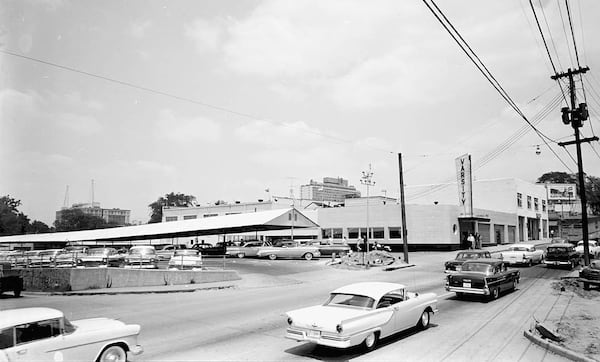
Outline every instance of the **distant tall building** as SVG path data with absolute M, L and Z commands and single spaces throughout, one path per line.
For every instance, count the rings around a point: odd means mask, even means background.
M 324 177 L 322 182 L 311 180 L 309 184 L 301 186 L 301 198 L 325 202 L 344 202 L 345 199 L 350 198 L 357 198 L 361 196 L 361 193 L 353 186 L 349 186 L 347 180 L 339 177 Z
M 101 208 L 99 203 L 95 202 L 91 204 L 89 203 L 83 203 L 73 204 L 71 208 L 63 208 L 56 212 L 56 220 L 60 221 L 62 214 L 65 210 L 73 209 L 77 209 L 81 210 L 84 214 L 89 215 L 95 216 L 104 219 L 108 223 L 119 225 L 130 225 L 130 210 L 126 210 L 115 208 L 109 209 Z

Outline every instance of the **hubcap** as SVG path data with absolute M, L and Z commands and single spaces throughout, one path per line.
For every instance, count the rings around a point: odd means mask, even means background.
M 429 316 L 428 312 L 424 312 L 421 317 L 421 321 L 423 326 L 426 327 L 429 323 Z
M 375 341 L 375 335 L 372 333 L 366 338 L 365 343 L 367 346 L 368 347 L 372 347 Z

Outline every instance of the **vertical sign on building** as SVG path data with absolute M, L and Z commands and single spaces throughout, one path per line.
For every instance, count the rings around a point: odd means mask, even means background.
M 459 203 L 463 210 L 463 215 L 471 216 L 473 215 L 472 194 L 472 184 L 471 161 L 471 156 L 468 154 L 464 154 L 456 159 L 456 165 L 458 189 Z

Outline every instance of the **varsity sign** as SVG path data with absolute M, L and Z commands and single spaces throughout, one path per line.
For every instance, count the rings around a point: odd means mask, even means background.
M 471 216 L 473 215 L 472 194 L 472 184 L 471 161 L 471 157 L 468 153 L 459 157 L 455 161 L 456 165 L 458 189 L 459 200 L 459 204 L 463 209 L 463 215 Z

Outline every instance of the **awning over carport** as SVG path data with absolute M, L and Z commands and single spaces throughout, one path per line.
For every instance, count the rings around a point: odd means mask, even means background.
M 208 235 L 216 235 L 286 229 L 297 228 L 316 228 L 317 224 L 295 209 L 278 209 L 274 210 L 202 218 L 196 219 L 131 226 L 80 231 L 17 235 L 0 237 L 0 243 L 67 242 L 92 241 L 121 241 L 154 239 Z

